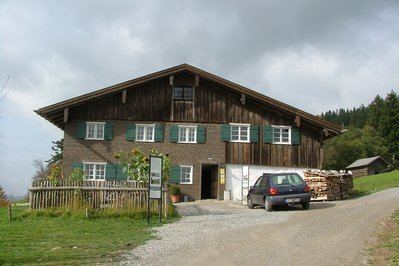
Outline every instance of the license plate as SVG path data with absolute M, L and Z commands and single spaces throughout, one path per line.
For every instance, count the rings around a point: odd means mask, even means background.
M 300 198 L 287 198 L 289 199 L 285 199 L 285 203 L 295 203 L 300 202 Z

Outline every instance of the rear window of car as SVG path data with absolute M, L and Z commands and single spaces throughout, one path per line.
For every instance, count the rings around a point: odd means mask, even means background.
M 293 185 L 300 185 L 304 183 L 303 179 L 298 175 L 296 174 L 283 174 L 281 175 L 276 175 L 272 176 L 272 184 L 276 186 Z

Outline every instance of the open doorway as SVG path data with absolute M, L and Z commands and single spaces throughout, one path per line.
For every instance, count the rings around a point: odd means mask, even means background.
M 201 184 L 201 199 L 217 199 L 218 191 L 218 165 L 212 165 L 204 164 L 202 165 Z

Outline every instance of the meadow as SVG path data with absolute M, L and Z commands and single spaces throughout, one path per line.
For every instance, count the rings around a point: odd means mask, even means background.
M 12 221 L 10 222 L 7 208 L 0 208 L 0 265 L 19 265 L 23 264 L 36 265 L 95 264 L 99 263 L 105 264 L 119 261 L 122 255 L 137 246 L 143 244 L 153 237 L 152 229 L 160 225 L 155 214 L 148 225 L 146 211 L 138 212 L 133 215 L 110 212 L 102 212 L 91 213 L 91 217 L 87 219 L 84 211 L 60 212 L 55 210 L 34 212 L 30 212 L 27 207 L 13 205 L 12 210 Z M 173 222 L 176 218 L 169 218 L 163 222 Z

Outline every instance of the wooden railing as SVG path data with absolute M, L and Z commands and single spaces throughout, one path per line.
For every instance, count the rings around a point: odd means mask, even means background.
M 29 191 L 29 200 L 31 209 L 64 208 L 77 208 L 86 206 L 95 209 L 111 208 L 122 209 L 127 209 L 144 210 L 147 208 L 148 194 L 148 188 L 144 183 L 131 181 L 96 181 L 86 180 L 82 181 L 60 180 L 54 181 L 46 180 L 34 181 Z M 163 208 L 162 212 L 166 215 L 168 208 L 169 197 L 166 189 L 163 189 Z M 153 201 L 152 208 L 158 209 L 157 201 Z

